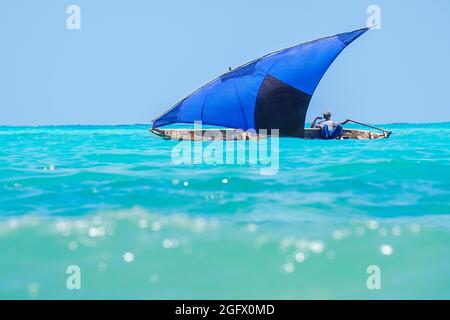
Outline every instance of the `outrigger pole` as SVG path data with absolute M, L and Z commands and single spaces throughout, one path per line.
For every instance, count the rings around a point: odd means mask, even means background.
M 351 122 L 364 126 L 374 129 L 382 131 L 382 132 L 387 134 L 388 138 L 392 132 L 393 131 L 390 131 L 380 128 L 370 125 L 363 123 L 350 119 L 348 119 L 348 122 Z

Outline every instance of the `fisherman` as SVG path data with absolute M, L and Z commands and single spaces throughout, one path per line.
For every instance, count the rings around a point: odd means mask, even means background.
M 341 138 L 343 131 L 343 125 L 350 121 L 348 119 L 341 123 L 336 123 L 331 120 L 331 111 L 327 111 L 323 113 L 323 117 L 317 116 L 311 124 L 311 128 L 321 128 L 321 135 L 322 139 L 332 139 Z

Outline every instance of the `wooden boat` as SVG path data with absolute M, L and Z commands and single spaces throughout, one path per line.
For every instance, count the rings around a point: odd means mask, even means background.
M 278 129 L 280 136 L 309 139 L 321 139 L 320 129 L 310 128 L 304 130 L 306 114 L 314 91 L 327 69 L 344 48 L 367 31 L 368 27 L 357 30 L 323 38 L 271 53 L 241 66 L 222 75 L 198 89 L 177 103 L 171 108 L 153 120 L 151 131 L 164 139 L 181 140 L 243 140 L 262 139 L 267 137 L 257 133 L 256 129 Z M 391 135 L 389 131 L 352 120 L 346 120 L 381 132 L 351 129 L 344 129 L 341 139 L 374 139 L 387 138 Z M 187 129 L 164 129 L 164 126 L 175 124 L 192 124 L 198 122 L 207 125 L 228 128 L 226 129 L 203 129 L 199 128 Z M 253 128 L 253 131 L 234 128 Z
M 256 131 L 252 130 L 245 131 L 241 129 L 168 129 L 154 128 L 149 130 L 162 138 L 168 140 L 184 140 L 201 141 L 224 140 L 254 140 L 267 138 L 267 135 L 257 134 Z M 348 129 L 344 129 L 341 139 L 356 139 L 360 140 L 367 139 L 381 139 L 390 137 L 390 132 L 387 131 L 379 133 L 366 130 Z M 321 139 L 320 132 L 322 130 L 315 128 L 306 128 L 304 139 Z

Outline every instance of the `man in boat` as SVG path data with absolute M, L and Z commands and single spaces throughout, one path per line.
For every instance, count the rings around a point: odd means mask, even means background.
M 321 135 L 322 139 L 332 139 L 341 138 L 343 131 L 343 126 L 350 120 L 346 120 L 341 123 L 336 123 L 331 120 L 331 111 L 327 111 L 323 113 L 323 117 L 317 116 L 311 124 L 311 128 L 321 128 Z

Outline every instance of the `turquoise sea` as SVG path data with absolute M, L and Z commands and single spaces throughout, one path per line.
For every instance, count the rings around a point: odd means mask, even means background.
M 150 133 L 146 125 L 116 126 L 0 127 L 0 298 L 76 299 L 119 298 L 157 299 L 174 298 L 288 298 L 337 299 L 436 298 L 450 299 L 450 123 L 433 124 L 392 124 L 383 126 L 394 132 L 389 139 L 366 141 L 325 141 L 284 138 L 279 140 L 279 169 L 276 175 L 261 175 L 261 164 L 175 164 L 170 155 L 179 142 L 163 140 Z M 68 266 L 79 266 L 81 289 L 69 290 L 66 285 Z M 381 289 L 369 290 L 367 267 L 378 266 Z M 253 148 L 247 142 L 235 148 Z

